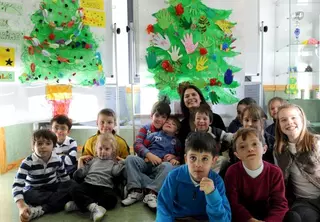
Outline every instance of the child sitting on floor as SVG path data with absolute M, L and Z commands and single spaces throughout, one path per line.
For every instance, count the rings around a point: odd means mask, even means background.
M 218 151 L 215 139 L 207 133 L 197 132 L 189 133 L 185 146 L 185 164 L 175 169 L 167 176 L 158 196 L 158 205 L 156 219 L 157 222 L 163 222 L 183 220 L 194 221 L 200 221 L 204 220 L 229 222 L 231 219 L 230 205 L 226 196 L 224 183 L 220 176 L 211 170 L 217 159 Z
M 74 178 L 84 178 L 84 182 L 73 189 L 71 193 L 74 201 L 68 202 L 65 206 L 65 210 L 69 212 L 75 210 L 79 209 L 83 211 L 89 210 L 91 212 L 93 221 L 100 221 L 106 213 L 106 209 L 111 209 L 115 207 L 117 203 L 117 196 L 113 190 L 114 185 L 112 179 L 120 174 L 124 168 L 124 160 L 117 162 L 116 157 L 117 143 L 115 137 L 110 133 L 106 133 L 98 135 L 96 146 L 96 156 L 86 164 L 83 163 L 83 158 L 80 157 L 78 166 L 78 170 L 74 174 Z
M 63 209 L 64 205 L 71 200 L 70 190 L 77 184 L 67 175 L 63 162 L 60 157 L 53 152 L 54 147 L 57 141 L 56 135 L 52 131 L 45 129 L 34 132 L 32 137 L 33 153 L 22 161 L 15 178 L 12 190 L 14 199 L 19 209 L 20 220 L 23 222 L 29 221 L 42 215 L 48 213 L 57 212 Z
M 57 142 L 55 147 L 54 150 L 60 157 L 63 161 L 65 165 L 66 171 L 71 178 L 73 174 L 77 168 L 77 142 L 72 138 L 68 136 L 70 132 L 72 126 L 72 122 L 67 116 L 63 115 L 57 115 L 53 118 L 52 118 L 50 122 L 52 131 L 56 134 L 57 138 Z
M 149 135 L 145 140 L 145 144 L 146 149 L 142 156 L 129 156 L 126 160 L 127 182 L 127 188 L 129 192 L 128 197 L 121 202 L 125 207 L 143 199 L 143 188 L 147 189 L 147 193 L 142 201 L 147 204 L 149 208 L 154 209 L 157 207 L 157 194 L 161 187 L 163 181 L 169 172 L 174 168 L 173 165 L 179 165 L 179 161 L 181 145 L 179 141 L 176 137 L 180 127 L 180 123 L 179 120 L 173 117 L 169 117 L 163 126 L 162 130 Z

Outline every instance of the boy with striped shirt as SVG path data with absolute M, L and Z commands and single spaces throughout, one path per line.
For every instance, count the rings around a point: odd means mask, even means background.
M 63 115 L 57 115 L 50 121 L 52 130 L 56 135 L 57 137 L 57 142 L 54 148 L 55 153 L 61 158 L 64 163 L 66 170 L 68 175 L 72 178 L 72 174 L 74 173 L 77 168 L 77 142 L 72 138 L 68 136 L 70 132 L 72 125 L 72 121 L 67 116 Z
M 64 164 L 60 157 L 53 152 L 53 148 L 58 140 L 56 136 L 52 131 L 45 129 L 34 132 L 32 140 L 33 148 L 32 147 L 33 153 L 22 161 L 15 178 L 12 191 L 14 199 L 19 209 L 20 222 L 28 221 L 41 216 L 46 213 L 59 211 L 64 209 L 64 205 L 71 200 L 70 192 L 76 184 L 70 178 L 65 171 Z

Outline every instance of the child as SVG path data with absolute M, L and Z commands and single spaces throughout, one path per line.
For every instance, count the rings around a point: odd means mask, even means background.
M 283 219 L 288 209 L 288 204 L 285 195 L 285 189 L 283 177 L 280 169 L 272 164 L 269 163 L 262 160 L 262 156 L 266 150 L 262 144 L 263 138 L 261 134 L 258 130 L 251 128 L 245 128 L 243 129 L 239 129 L 235 135 L 234 142 L 234 153 L 240 161 L 229 167 L 225 176 L 226 191 L 230 202 L 233 221 L 238 222 L 255 222 L 259 221 L 272 222 L 282 222 Z
M 189 134 L 188 138 L 186 139 L 185 154 L 184 158 L 186 164 L 175 169 L 167 176 L 161 189 L 158 196 L 158 205 L 156 217 L 156 222 L 165 222 L 179 220 L 179 219 L 196 221 L 203 220 L 227 222 L 231 221 L 231 215 L 230 206 L 225 193 L 225 189 L 223 181 L 220 176 L 211 170 L 217 159 L 218 151 L 215 139 L 207 133 L 198 132 L 194 132 Z
M 244 109 L 248 106 L 254 104 L 256 104 L 256 101 L 253 99 L 249 97 L 243 98 L 245 99 L 240 100 L 237 106 L 237 116 L 230 124 L 228 128 L 228 132 L 233 133 L 235 133 L 238 129 L 242 127 L 242 125 L 241 116 Z
M 257 105 L 250 105 L 245 108 L 241 116 L 244 129 L 245 128 L 254 128 L 258 130 L 261 134 L 263 137 L 263 141 L 262 143 L 264 147 L 265 145 L 267 149 L 262 159 L 270 163 L 274 163 L 273 150 L 275 140 L 274 136 L 271 135 L 264 130 L 265 120 L 265 114 L 261 107 Z
M 78 170 L 76 171 L 74 176 L 80 178 L 84 178 L 84 182 L 73 189 L 72 192 L 73 201 L 68 202 L 65 206 L 65 210 L 69 212 L 79 208 L 82 212 L 88 210 L 91 212 L 93 221 L 100 221 L 106 213 L 106 209 L 111 209 L 115 207 L 117 203 L 117 197 L 113 190 L 114 185 L 112 180 L 114 176 L 119 176 L 124 167 L 124 161 L 116 162 L 116 157 L 117 143 L 115 137 L 110 133 L 105 133 L 98 136 L 96 144 L 96 152 L 97 156 L 95 157 L 84 166 L 83 158 L 79 158 Z
M 314 135 L 307 130 L 307 124 L 306 117 L 303 111 L 299 106 L 292 104 L 285 104 L 278 109 L 278 120 L 276 123 L 276 139 L 275 154 L 276 162 L 282 170 L 287 187 L 293 188 L 292 189 L 295 200 L 291 208 L 291 215 L 295 215 L 295 218 L 288 218 L 288 221 L 293 222 L 300 221 L 320 221 L 320 203 L 319 199 L 320 193 L 319 156 L 320 150 L 320 138 L 318 135 Z
M 161 130 L 162 127 L 165 122 L 170 115 L 171 111 L 170 107 L 168 103 L 164 101 L 158 101 L 153 105 L 151 113 L 152 122 L 151 123 L 144 126 L 140 129 L 138 135 L 136 136 L 136 140 L 134 144 L 134 148 L 135 152 L 136 153 L 140 156 L 144 156 L 144 154 L 147 150 L 147 149 L 144 144 L 144 141 L 147 136 L 151 133 L 153 133 Z
M 72 122 L 67 116 L 63 115 L 58 115 L 51 119 L 51 125 L 52 131 L 56 134 L 57 138 L 57 142 L 55 147 L 54 150 L 56 154 L 60 156 L 63 161 L 65 165 L 66 170 L 69 176 L 72 176 L 77 167 L 77 143 L 75 140 L 68 136 L 70 132 L 70 130 L 72 126 Z
M 179 120 L 173 117 L 169 117 L 163 126 L 161 131 L 150 134 L 145 140 L 146 152 L 142 152 L 142 156 L 129 156 L 126 160 L 127 182 L 127 187 L 129 194 L 127 198 L 122 201 L 122 205 L 126 206 L 130 205 L 142 199 L 143 195 L 142 189 L 146 187 L 147 193 L 143 200 L 151 209 L 155 209 L 157 206 L 157 194 L 161 187 L 163 181 L 169 172 L 173 169 L 173 165 L 179 165 L 179 161 L 181 145 L 179 141 L 176 137 L 180 127 L 180 123 Z
M 283 105 L 287 103 L 285 100 L 279 97 L 273 97 L 268 103 L 268 110 L 270 115 L 273 119 L 273 124 L 272 124 L 266 128 L 266 132 L 273 136 L 275 136 L 275 127 L 277 116 L 278 108 Z
M 228 165 L 229 164 L 228 160 L 225 156 L 221 156 L 222 152 L 220 149 L 220 145 L 219 143 L 224 142 L 223 144 L 224 148 L 221 150 L 227 150 L 231 144 L 233 140 L 233 134 L 231 133 L 227 133 L 224 131 L 218 128 L 212 127 L 210 126 L 212 122 L 213 116 L 210 106 L 209 106 L 205 104 L 201 104 L 199 108 L 195 110 L 195 118 L 194 122 L 195 126 L 195 131 L 208 133 L 213 136 L 214 139 L 218 142 L 217 146 L 220 150 L 217 162 L 216 163 L 213 168 L 213 170 L 217 173 L 224 170 Z
M 97 121 L 98 131 L 96 135 L 90 137 L 86 142 L 83 148 L 82 156 L 86 156 L 87 157 L 83 159 L 87 159 L 96 156 L 95 150 L 97 138 L 99 134 L 110 133 L 111 133 L 115 136 L 118 146 L 117 153 L 116 151 L 117 156 L 123 159 L 125 159 L 129 154 L 129 147 L 124 139 L 117 135 L 114 129 L 114 128 L 116 124 L 116 115 L 114 111 L 106 108 L 107 109 L 102 109 L 98 114 Z
M 18 206 L 20 219 L 22 221 L 29 221 L 46 213 L 56 212 L 62 210 L 64 206 L 72 197 L 68 194 L 75 185 L 75 182 L 70 179 L 65 170 L 63 160 L 52 151 L 57 141 L 56 135 L 51 131 L 46 129 L 42 129 L 33 133 L 32 143 L 33 147 L 33 154 L 24 159 L 21 164 L 15 177 L 12 191 L 13 193 L 14 200 Z

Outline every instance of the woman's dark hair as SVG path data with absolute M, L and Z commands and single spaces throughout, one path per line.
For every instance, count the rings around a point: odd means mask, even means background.
M 206 104 L 208 105 L 200 89 L 193 85 L 188 85 L 182 90 L 180 104 L 181 110 L 185 118 L 189 118 L 190 114 L 190 112 L 188 108 L 186 106 L 184 102 L 184 95 L 186 90 L 189 89 L 193 89 L 198 93 L 201 100 L 200 104 Z
M 193 132 L 189 134 L 186 140 L 185 147 L 185 154 L 191 150 L 197 152 L 201 152 L 199 153 L 206 152 L 211 153 L 213 157 L 217 156 L 219 153 L 219 149 L 216 141 L 211 134 L 204 132 Z

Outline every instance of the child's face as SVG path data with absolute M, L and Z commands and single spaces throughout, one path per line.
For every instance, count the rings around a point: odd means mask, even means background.
M 52 131 L 56 134 L 58 141 L 58 143 L 63 143 L 65 140 L 70 131 L 69 130 L 67 125 L 65 124 L 58 124 L 57 122 L 53 122 L 51 128 L 52 126 Z
M 208 129 L 211 123 L 209 116 L 205 113 L 201 113 L 197 112 L 195 116 L 195 126 L 198 131 L 202 131 L 206 132 Z
M 106 132 L 112 133 L 113 130 L 115 126 L 115 120 L 113 116 L 108 116 L 100 114 L 97 121 L 98 129 L 101 134 L 108 133 Z
M 200 106 L 201 100 L 200 96 L 199 95 L 196 90 L 195 90 L 191 88 L 188 89 L 187 88 L 184 94 L 184 101 L 185 105 L 188 109 L 192 108 L 196 108 Z
M 290 142 L 296 141 L 299 137 L 303 129 L 303 120 L 301 116 L 300 111 L 295 108 L 285 108 L 287 109 L 282 109 L 278 114 L 278 118 L 280 125 L 281 132 L 288 136 Z
M 152 123 L 155 127 L 157 129 L 161 129 L 166 121 L 168 117 L 166 116 L 168 115 L 161 115 L 157 112 L 155 112 L 152 116 Z
M 269 110 L 270 114 L 273 119 L 277 119 L 277 115 L 278 109 L 281 105 L 281 102 L 277 100 L 273 101 L 270 105 Z
M 260 133 L 262 130 L 262 120 L 258 119 L 254 119 L 250 116 L 248 112 L 245 112 L 243 116 L 243 118 L 242 123 L 244 128 L 253 128 L 257 129 Z
M 218 157 L 213 157 L 211 153 L 207 152 L 205 152 L 201 153 L 196 151 L 190 150 L 185 155 L 185 162 L 188 166 L 189 173 L 190 173 L 192 177 L 195 181 L 200 182 L 203 177 L 208 177 L 210 171 L 212 166 L 214 165 Z
M 254 162 L 258 164 L 262 161 L 262 157 L 263 155 L 266 151 L 265 147 L 263 147 L 262 142 L 253 134 L 248 134 L 245 140 L 243 140 L 241 135 L 236 141 L 236 152 L 233 153 L 242 161 L 246 164 L 247 163 Z
M 243 112 L 243 111 L 247 106 L 248 105 L 240 104 L 242 105 L 238 105 L 237 108 L 237 118 L 240 122 L 241 119 L 241 116 Z
M 39 158 L 40 158 L 47 161 L 51 156 L 53 149 L 53 142 L 51 140 L 47 140 L 43 138 L 40 138 L 35 141 L 33 146 L 33 150 Z
M 162 129 L 164 132 L 172 134 L 176 134 L 177 132 L 177 126 L 174 120 L 170 119 L 168 119 L 164 124 L 162 128 Z
M 101 159 L 106 159 L 112 156 L 113 150 L 113 149 L 110 143 L 106 142 L 102 142 L 98 141 L 96 145 L 96 151 L 97 157 L 99 157 Z

